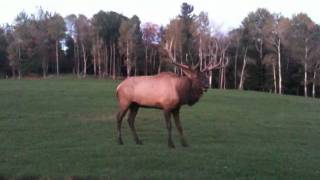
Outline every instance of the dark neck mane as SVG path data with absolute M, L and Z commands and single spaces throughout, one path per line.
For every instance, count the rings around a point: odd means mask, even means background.
M 189 94 L 190 93 L 188 101 L 188 105 L 191 106 L 195 104 L 199 100 L 203 93 L 203 92 L 202 88 L 195 84 L 195 82 L 194 82 L 191 80 L 190 79 L 191 85 L 190 90 Z

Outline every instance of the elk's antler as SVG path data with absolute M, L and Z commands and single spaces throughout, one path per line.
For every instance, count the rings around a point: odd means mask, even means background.
M 214 69 L 223 68 L 227 66 L 229 62 L 229 58 L 227 57 L 225 62 L 224 63 L 222 58 L 218 61 L 214 61 L 212 62 L 203 69 L 202 68 L 201 72 L 210 71 Z
M 177 63 L 175 60 L 174 56 L 172 54 L 172 48 L 173 40 L 171 40 L 169 45 L 168 43 L 165 44 L 165 48 L 164 48 L 168 54 L 168 55 L 170 59 L 170 63 L 173 64 L 174 64 L 174 65 L 186 70 L 190 70 L 190 67 L 186 65 Z

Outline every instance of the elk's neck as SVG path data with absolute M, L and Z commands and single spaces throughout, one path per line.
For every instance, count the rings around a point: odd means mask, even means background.
M 180 98 L 180 102 L 183 104 L 187 104 L 190 106 L 194 105 L 199 100 L 203 93 L 202 88 L 200 87 L 194 82 L 192 80 L 185 77 L 180 81 L 180 85 L 178 86 Z
M 191 106 L 195 104 L 197 102 L 198 102 L 201 97 L 203 93 L 203 91 L 201 87 L 198 87 L 200 86 L 191 81 L 190 89 L 189 93 L 190 92 L 188 103 L 189 106 Z

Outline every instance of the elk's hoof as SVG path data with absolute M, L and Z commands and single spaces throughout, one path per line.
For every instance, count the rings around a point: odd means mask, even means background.
M 143 145 L 142 141 L 140 140 L 136 140 L 136 144 L 139 145 Z
M 181 144 L 183 147 L 188 147 L 189 145 L 188 144 L 184 139 L 183 141 L 182 139 Z
M 175 145 L 171 142 L 172 143 L 168 143 L 168 147 L 173 149 L 174 147 L 175 149 Z
M 186 143 L 182 143 L 182 146 L 184 147 L 188 147 L 190 146 Z
M 118 139 L 118 144 L 121 145 L 123 145 L 124 144 L 121 138 Z

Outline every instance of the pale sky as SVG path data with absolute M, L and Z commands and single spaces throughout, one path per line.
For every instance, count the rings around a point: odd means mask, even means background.
M 260 7 L 266 8 L 272 13 L 280 13 L 287 17 L 290 17 L 294 14 L 305 12 L 310 16 L 312 20 L 319 24 L 320 22 L 320 14 L 318 4 L 316 0 L 88 0 L 7 0 L 2 0 L 0 11 L 0 24 L 8 23 L 11 24 L 19 12 L 24 11 L 29 14 L 37 12 L 37 7 L 41 7 L 45 10 L 52 12 L 56 12 L 60 14 L 64 17 L 72 13 L 77 14 L 83 14 L 90 18 L 100 10 L 117 12 L 129 17 L 135 14 L 139 17 L 142 23 L 149 22 L 165 25 L 173 18 L 177 16 L 180 12 L 180 5 L 184 2 L 194 5 L 194 11 L 197 15 L 201 11 L 208 12 L 211 21 L 217 26 L 221 26 L 222 30 L 227 30 L 231 28 L 235 28 L 239 26 L 241 22 L 248 13 L 254 11 Z

